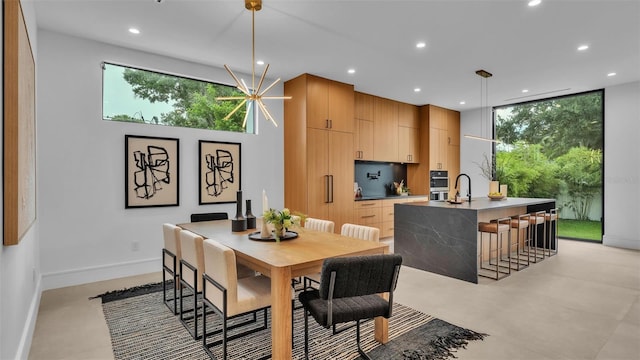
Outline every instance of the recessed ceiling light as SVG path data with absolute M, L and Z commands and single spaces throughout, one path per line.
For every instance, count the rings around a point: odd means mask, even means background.
M 522 93 L 527 93 L 530 91 L 528 89 L 524 89 L 523 88 Z
M 582 45 L 578 47 L 577 50 L 580 51 L 584 51 L 588 49 L 590 47 L 587 45 Z
M 129 29 L 128 31 L 133 34 L 140 34 L 140 30 L 136 28 L 132 28 L 134 27 L 130 28 Z
M 608 73 L 607 76 L 610 77 L 614 76 L 617 74 L 614 72 L 610 72 L 612 73 Z
M 533 7 L 539 5 L 541 2 L 541 0 L 532 0 L 528 2 L 528 6 Z
M 419 88 L 414 88 L 414 92 L 419 92 L 422 90 Z
M 260 65 L 264 65 L 264 61 L 263 60 L 259 60 L 255 62 L 257 63 L 255 64 Z
M 460 101 L 459 103 L 460 105 L 464 105 L 467 103 L 464 101 Z
M 426 47 L 426 43 L 421 41 L 422 42 L 418 42 L 416 45 L 416 48 L 422 48 Z
M 348 73 L 350 74 L 354 74 L 356 72 L 355 69 L 351 68 L 353 69 L 348 69 Z

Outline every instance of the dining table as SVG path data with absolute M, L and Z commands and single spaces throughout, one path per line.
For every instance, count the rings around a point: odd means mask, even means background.
M 297 226 L 288 230 L 293 233 L 289 239 L 283 239 L 277 242 L 270 238 L 259 237 L 262 219 L 258 219 L 257 224 L 258 229 L 251 229 L 232 233 L 231 220 L 208 221 L 177 224 L 182 228 L 195 233 L 206 239 L 213 239 L 234 250 L 238 264 L 242 264 L 270 278 L 271 282 L 271 329 L 272 359 L 281 360 L 288 360 L 292 358 L 292 294 L 291 289 L 292 279 L 310 274 L 319 273 L 325 258 L 389 253 L 388 244 L 363 240 L 332 233 L 316 231 Z M 388 343 L 388 319 L 380 317 L 375 319 L 375 340 L 383 344 Z

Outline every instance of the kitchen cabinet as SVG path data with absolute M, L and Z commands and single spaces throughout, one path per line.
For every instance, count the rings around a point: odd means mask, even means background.
M 398 103 L 398 161 L 406 163 L 420 163 L 420 129 L 419 112 L 418 107 L 410 104 L 402 103 Z
M 354 95 L 353 86 L 334 82 L 305 73 L 284 83 L 284 94 L 293 98 L 284 102 L 284 205 L 293 211 L 299 211 L 311 217 L 334 221 L 336 232 L 340 232 L 341 224 L 353 222 L 353 200 L 354 162 L 352 157 L 347 155 L 353 153 Z M 318 121 L 320 109 L 327 106 L 327 100 L 334 104 L 344 101 L 344 108 L 330 116 L 332 121 Z M 344 94 L 345 99 L 329 99 L 321 89 L 350 88 Z M 344 123 L 349 123 L 349 127 L 341 127 Z
M 306 74 L 307 80 L 306 98 L 309 100 L 307 106 L 307 126 L 311 128 L 333 130 L 353 133 L 354 95 L 353 85 L 346 84 Z
M 420 149 L 419 154 L 423 162 L 416 164 L 411 164 L 407 169 L 407 179 L 415 193 L 422 193 L 427 194 L 429 190 L 429 170 L 448 170 L 450 180 L 450 190 L 453 186 L 453 182 L 460 171 L 460 114 L 456 111 L 432 105 L 420 106 L 420 125 L 422 129 L 420 133 Z
M 366 200 L 354 201 L 354 206 L 355 216 L 354 220 L 356 224 L 374 227 L 380 229 L 380 238 L 384 238 L 394 236 L 394 214 L 395 204 L 400 203 L 404 203 L 418 201 L 427 201 L 429 197 L 408 197 L 400 196 L 390 198 L 375 200 Z
M 354 119 L 354 159 L 359 160 L 374 160 L 373 154 L 374 136 L 374 128 L 373 119 L 374 107 L 373 109 L 374 96 L 367 94 L 355 92 L 354 101 L 355 114 Z
M 374 97 L 374 143 L 373 158 L 377 161 L 381 161 L 398 162 L 398 103 L 394 101 L 384 98 Z

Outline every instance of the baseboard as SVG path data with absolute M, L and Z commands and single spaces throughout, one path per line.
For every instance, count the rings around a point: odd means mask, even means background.
M 161 257 L 148 259 L 89 267 L 73 269 L 57 272 L 46 273 L 42 275 L 42 291 L 46 290 L 89 283 L 93 282 L 143 274 L 160 271 L 161 267 Z
M 611 236 L 603 235 L 603 245 L 608 246 L 629 249 L 636 250 L 640 250 L 640 239 L 628 239 L 620 237 Z
M 30 305 L 25 323 L 15 357 L 15 359 L 27 359 L 30 351 L 38 313 L 42 290 L 41 288 L 42 280 L 38 279 Z

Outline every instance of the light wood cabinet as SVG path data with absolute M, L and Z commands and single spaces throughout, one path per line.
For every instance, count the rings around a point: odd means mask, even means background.
M 420 128 L 419 108 L 417 106 L 405 103 L 398 103 L 398 126 L 404 127 L 415 128 Z
M 407 177 L 414 193 L 429 193 L 429 170 L 448 170 L 450 180 L 450 189 L 453 185 L 453 181 L 460 171 L 460 114 L 456 111 L 431 105 L 420 106 L 420 125 L 422 129 L 420 137 L 420 149 L 419 153 L 423 161 L 418 164 L 411 164 L 407 169 Z
M 420 163 L 420 130 L 415 128 L 399 126 L 398 129 L 398 160 L 396 161 L 407 163 Z
M 355 92 L 354 101 L 354 160 L 374 160 L 373 148 L 374 146 L 374 126 L 373 122 L 374 104 L 373 106 L 374 96 L 358 92 Z
M 353 153 L 353 135 L 354 103 L 353 86 L 334 82 L 306 74 L 304 74 L 284 83 L 284 93 L 293 99 L 284 101 L 284 163 L 285 167 L 284 182 L 284 203 L 290 210 L 303 212 L 309 216 L 334 221 L 337 233 L 343 224 L 353 222 L 353 205 L 354 160 L 348 154 Z M 329 107 L 327 101 L 333 104 L 345 103 L 337 107 L 344 107 L 330 115 L 332 122 L 318 121 L 320 109 Z M 331 94 L 325 94 L 322 89 L 344 89 L 345 87 L 351 90 L 343 92 L 346 99 L 334 99 Z M 348 122 L 347 131 L 338 131 Z
M 354 206 L 355 216 L 354 220 L 356 224 L 369 226 L 378 228 L 380 231 L 380 238 L 384 238 L 394 236 L 394 220 L 395 204 L 417 201 L 428 201 L 428 196 L 423 197 L 399 197 L 375 200 L 368 200 L 354 201 Z
M 373 158 L 377 161 L 387 161 L 394 162 L 398 161 L 398 103 L 394 101 L 385 98 L 375 97 L 374 100 L 374 143 Z
M 306 98 L 310 100 L 307 105 L 307 126 L 311 128 L 333 130 L 353 133 L 354 95 L 353 85 L 346 84 L 310 75 L 305 75 L 307 78 L 307 94 Z

